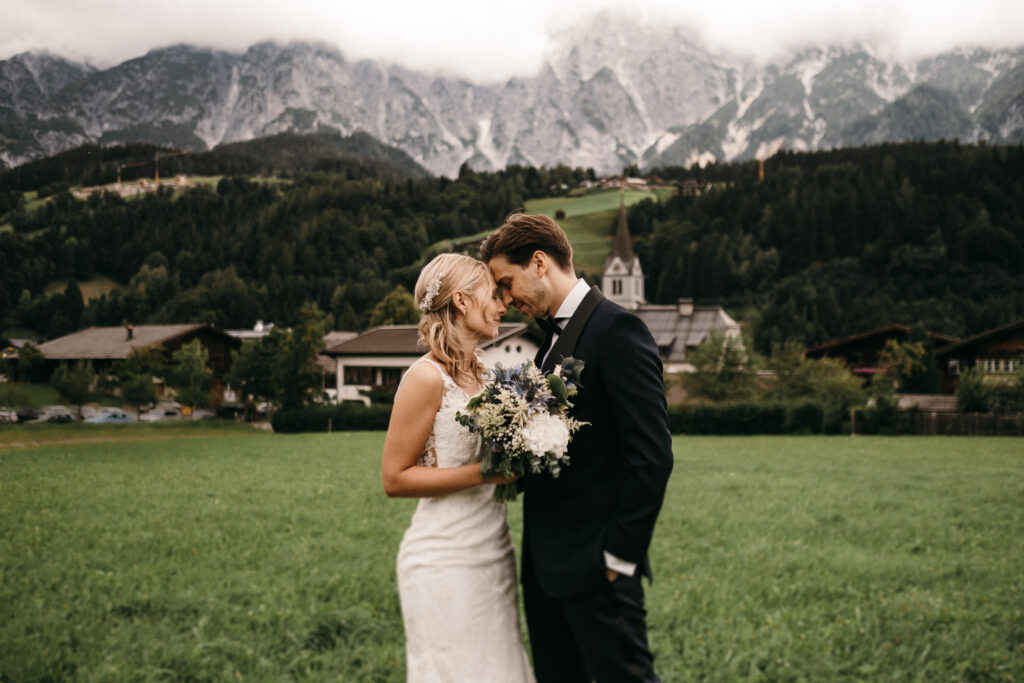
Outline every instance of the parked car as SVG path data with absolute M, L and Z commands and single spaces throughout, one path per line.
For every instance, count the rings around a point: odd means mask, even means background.
M 0 423 L 14 423 L 18 422 L 18 415 L 16 410 L 5 407 L 0 407 Z
M 34 419 L 28 420 L 26 422 L 39 423 L 68 423 L 74 421 L 75 417 L 68 408 L 62 405 L 51 405 L 42 408 Z
M 129 423 L 134 421 L 134 417 L 119 408 L 102 408 L 94 415 L 84 420 L 85 423 L 95 424 L 106 423 Z
M 139 420 L 143 422 L 152 422 L 170 420 L 182 420 L 183 414 L 181 405 L 175 402 L 165 401 L 157 404 L 151 409 L 140 415 Z

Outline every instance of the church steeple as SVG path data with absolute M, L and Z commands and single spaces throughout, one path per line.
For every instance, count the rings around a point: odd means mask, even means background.
M 624 188 L 620 198 L 620 208 L 617 228 L 614 240 L 612 255 L 618 257 L 625 263 L 630 263 L 634 257 L 628 225 L 626 207 L 624 201 Z
M 634 310 L 645 301 L 644 294 L 644 279 L 640 261 L 633 251 L 628 225 L 623 186 L 621 192 L 619 216 L 611 253 L 606 261 L 602 275 L 602 291 L 606 297 L 628 309 Z

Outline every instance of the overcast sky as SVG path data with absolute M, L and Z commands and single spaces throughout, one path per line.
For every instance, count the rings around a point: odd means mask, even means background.
M 856 40 L 867 41 L 892 56 L 917 57 L 960 45 L 1017 46 L 1024 44 L 1024 0 L 859 0 L 855 1 L 803 0 L 545 0 L 409 0 L 93 0 L 0 0 L 0 60 L 26 50 L 41 49 L 106 67 L 143 54 L 154 47 L 183 43 L 240 51 L 258 41 L 320 40 L 337 46 L 347 59 L 378 58 L 425 70 L 440 71 L 481 81 L 499 81 L 513 74 L 531 75 L 541 62 L 553 32 L 563 29 L 598 7 L 623 8 L 644 21 L 676 21 L 695 28 L 708 46 L 762 57 L 794 45 Z

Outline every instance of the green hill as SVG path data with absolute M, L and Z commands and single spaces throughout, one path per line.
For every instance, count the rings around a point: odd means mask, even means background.
M 577 269 L 589 276 L 599 277 L 611 248 L 611 242 L 618 219 L 620 202 L 624 196 L 626 207 L 632 206 L 644 200 L 658 201 L 659 197 L 669 197 L 675 190 L 668 189 L 655 192 L 628 190 L 624 194 L 619 190 L 600 190 L 574 196 L 542 198 L 526 201 L 525 212 L 543 214 L 559 220 L 571 242 L 574 252 L 574 261 Z M 560 211 L 564 213 L 564 218 L 557 218 Z
M 322 172 L 349 178 L 371 177 L 389 181 L 426 178 L 430 174 L 404 152 L 380 143 L 364 132 L 346 136 L 328 132 L 303 135 L 288 133 L 242 142 L 221 145 L 210 151 L 192 153 L 146 144 L 132 144 L 113 146 L 87 145 L 10 169 L 0 174 L 0 191 L 43 191 L 47 195 L 73 187 L 102 185 L 114 182 L 120 176 L 125 181 L 154 176 L 157 167 L 162 178 L 181 174 L 205 176 L 299 174 Z

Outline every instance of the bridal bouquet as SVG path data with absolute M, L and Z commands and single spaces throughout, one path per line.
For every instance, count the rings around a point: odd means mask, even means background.
M 535 364 L 528 361 L 517 367 L 505 368 L 497 363 L 492 378 L 480 393 L 469 401 L 464 411 L 457 412 L 456 420 L 483 438 L 483 477 L 501 473 L 508 477 L 547 471 L 556 478 L 569 462 L 566 452 L 573 433 L 586 424 L 568 416 L 567 411 L 573 405 L 569 399 L 577 394 L 584 362 L 567 356 L 546 378 Z M 516 499 L 516 485 L 512 483 L 496 487 L 495 498 L 504 502 Z

